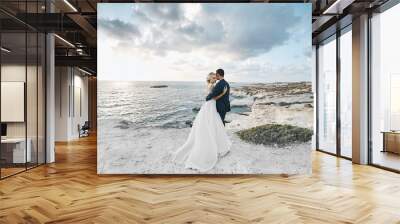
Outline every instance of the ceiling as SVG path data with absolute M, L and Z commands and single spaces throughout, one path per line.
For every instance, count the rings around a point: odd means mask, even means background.
M 0 5 L 0 18 L 2 31 L 12 33 L 18 32 L 27 28 L 41 32 L 53 32 L 57 34 L 55 42 L 56 46 L 56 65 L 78 66 L 89 71 L 94 74 L 96 73 L 97 41 L 97 3 L 115 3 L 138 2 L 169 2 L 165 0 L 151 1 L 97 0 L 47 0 L 47 5 L 45 0 L 24 1 L 20 0 L 1 0 Z M 313 15 L 312 19 L 313 33 L 313 42 L 316 43 L 320 39 L 336 30 L 331 28 L 340 20 L 346 17 L 351 17 L 367 10 L 375 8 L 388 0 L 285 0 L 254 0 L 250 2 L 289 3 L 312 3 Z M 204 1 L 188 1 L 187 2 L 226 2 L 222 0 Z M 248 2 L 250 1 L 239 0 L 229 2 Z M 349 20 L 351 24 L 351 18 Z

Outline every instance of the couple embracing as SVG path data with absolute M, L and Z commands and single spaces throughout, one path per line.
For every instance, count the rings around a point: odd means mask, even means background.
M 230 87 L 228 82 L 224 78 L 224 69 L 219 69 L 214 73 L 210 73 L 207 77 L 207 92 L 206 101 L 202 106 L 195 119 L 189 135 L 186 141 L 175 153 L 175 160 L 179 162 L 185 163 L 185 168 L 195 169 L 204 172 L 213 168 L 216 164 L 219 157 L 225 155 L 229 152 L 231 145 L 229 138 L 225 130 L 225 114 L 230 111 L 230 103 L 229 99 Z

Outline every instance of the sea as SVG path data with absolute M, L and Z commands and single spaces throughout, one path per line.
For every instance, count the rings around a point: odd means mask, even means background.
M 137 127 L 184 128 L 190 126 L 202 104 L 204 103 L 207 92 L 205 82 L 183 82 L 161 81 L 98 81 L 98 119 L 126 121 Z M 231 113 L 241 113 L 249 111 L 251 109 L 242 106 L 236 107 L 233 104 Z M 238 83 L 230 83 L 231 88 L 239 87 L 244 84 Z M 231 101 L 240 96 L 230 95 Z M 156 86 L 165 86 L 161 88 L 153 88 Z

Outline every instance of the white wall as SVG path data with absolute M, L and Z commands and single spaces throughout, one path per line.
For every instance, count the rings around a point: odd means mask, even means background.
M 64 141 L 68 140 L 68 124 L 69 110 L 68 112 L 69 105 L 68 101 L 69 101 L 68 89 L 70 84 L 69 68 L 65 67 L 56 67 L 55 70 L 55 141 Z
M 55 138 L 56 141 L 67 141 L 79 138 L 78 125 L 83 125 L 88 119 L 88 78 L 81 72 L 75 68 L 69 67 L 56 67 L 55 98 L 55 121 L 56 125 Z M 81 104 L 81 111 L 80 113 L 79 106 Z
M 24 116 L 25 90 L 25 82 L 7 82 L 1 81 L 1 108 L 6 108 L 1 110 L 1 122 L 24 122 L 25 120 Z M 36 104 L 35 107 L 36 109 Z
M 71 130 L 70 135 L 74 138 L 78 138 L 79 136 L 78 128 L 78 124 L 82 126 L 85 122 L 86 121 L 88 121 L 88 78 L 80 75 L 83 73 L 78 73 L 80 74 L 76 75 L 77 70 L 73 70 L 75 71 L 73 87 L 75 96 L 71 96 L 71 99 L 74 99 L 74 102 L 71 102 L 71 106 L 74 105 L 74 106 L 71 110 L 72 119 L 71 120 Z M 80 104 L 79 102 L 80 99 Z

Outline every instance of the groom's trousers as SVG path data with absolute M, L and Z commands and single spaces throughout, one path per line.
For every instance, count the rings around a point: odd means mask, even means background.
M 226 112 L 219 112 L 218 110 L 218 112 L 220 116 L 224 126 L 225 126 L 225 118 Z

